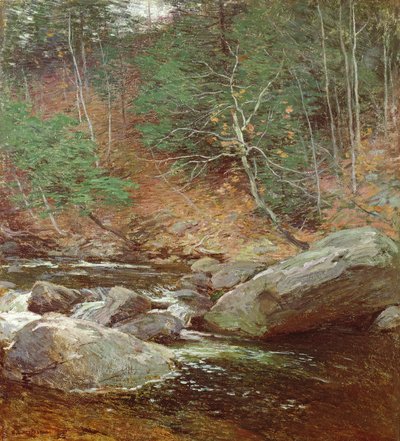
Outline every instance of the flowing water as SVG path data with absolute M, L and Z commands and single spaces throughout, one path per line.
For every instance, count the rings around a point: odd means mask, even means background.
M 112 394 L 67 394 L 39 388 L 7 383 L 0 384 L 0 440 L 127 440 L 235 441 L 243 440 L 298 441 L 394 441 L 400 439 L 400 384 L 399 380 L 400 342 L 394 337 L 344 333 L 340 334 L 322 333 L 296 336 L 273 342 L 255 342 L 190 331 L 185 331 L 183 340 L 172 345 L 178 361 L 176 372 L 163 382 L 156 382 L 134 391 L 119 391 Z M 185 269 L 177 267 L 155 267 L 148 265 L 105 265 L 63 261 L 53 262 L 34 261 L 15 264 L 2 268 L 0 279 L 14 281 L 21 290 L 28 289 L 36 279 L 47 280 L 77 288 L 104 289 L 117 285 L 138 289 L 155 297 L 164 298 Z

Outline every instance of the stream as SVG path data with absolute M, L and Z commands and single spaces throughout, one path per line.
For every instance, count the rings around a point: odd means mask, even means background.
M 242 440 L 267 441 L 393 441 L 400 440 L 400 386 L 398 366 L 400 362 L 400 341 L 393 336 L 346 333 L 336 334 L 325 332 L 294 336 L 271 342 L 257 342 L 186 330 L 182 339 L 171 345 L 178 361 L 176 371 L 162 382 L 154 382 L 135 390 L 123 390 L 112 393 L 66 393 L 29 386 L 1 382 L 0 387 L 0 440 L 112 440 L 155 441 L 161 440 L 202 441 L 237 441 Z M 73 288 L 99 289 L 120 285 L 143 292 L 154 298 L 165 298 L 187 268 L 176 266 L 97 264 L 64 260 L 56 261 L 20 261 L 1 267 L 0 279 L 14 282 L 21 291 L 28 290 L 36 280 L 46 280 Z

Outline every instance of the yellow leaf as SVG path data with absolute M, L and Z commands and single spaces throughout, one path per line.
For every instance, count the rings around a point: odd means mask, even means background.
M 255 128 L 254 127 L 251 123 L 249 123 L 246 128 L 246 129 L 249 133 L 253 133 Z
M 210 121 L 215 123 L 219 122 L 219 118 L 215 117 L 212 117 L 210 120 Z

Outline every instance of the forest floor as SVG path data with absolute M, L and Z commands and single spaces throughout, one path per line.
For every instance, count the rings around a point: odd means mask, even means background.
M 97 210 L 96 214 L 105 225 L 119 230 L 139 246 L 136 250 L 112 234 L 103 230 L 88 219 L 71 212 L 59 216 L 58 221 L 63 229 L 69 233 L 66 237 L 59 237 L 50 229 L 48 220 L 36 221 L 36 231 L 40 231 L 44 241 L 49 241 L 55 249 L 52 254 L 87 258 L 132 260 L 143 259 L 169 263 L 207 255 L 218 256 L 222 259 L 255 260 L 270 263 L 295 254 L 298 250 L 273 229 L 267 219 L 258 215 L 243 176 L 231 166 L 198 179 L 188 187 L 180 177 L 168 175 L 168 163 L 141 145 L 140 136 L 135 127 L 140 120 L 134 113 L 134 109 L 126 112 L 125 123 L 118 106 L 112 110 L 112 142 L 109 156 L 107 105 L 91 92 L 88 102 L 88 109 L 100 148 L 101 163 L 113 174 L 131 180 L 140 186 L 131 192 L 134 203 L 131 207 L 117 210 L 113 208 Z M 359 189 L 356 198 L 347 190 L 349 183 L 346 177 L 350 162 L 347 158 L 341 165 L 344 172 L 341 186 L 333 176 L 323 176 L 321 182 L 323 197 L 328 202 L 318 223 L 306 221 L 295 228 L 285 225 L 299 240 L 313 242 L 330 231 L 357 226 L 372 225 L 384 231 L 393 237 L 397 237 L 398 211 L 400 204 L 400 183 L 397 170 L 400 159 L 399 153 L 366 137 L 359 155 Z M 40 81 L 32 85 L 31 97 L 35 111 L 39 111 L 47 118 L 61 111 L 77 117 L 74 88 L 59 74 L 43 75 Z M 127 85 L 127 96 L 130 100 L 135 96 L 138 79 L 133 75 Z M 85 121 L 79 129 L 86 130 Z M 25 224 L 31 223 L 25 218 Z

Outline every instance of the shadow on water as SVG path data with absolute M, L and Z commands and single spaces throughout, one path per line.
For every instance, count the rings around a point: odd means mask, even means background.
M 339 334 L 323 333 L 296 336 L 277 341 L 264 343 L 206 336 L 188 333 L 188 340 L 177 342 L 172 347 L 179 363 L 175 374 L 164 382 L 150 384 L 136 391 L 122 391 L 111 394 L 70 394 L 6 383 L 0 385 L 0 432 L 5 440 L 131 440 L 232 441 L 246 440 L 262 441 L 395 441 L 399 440 L 400 385 L 399 381 L 400 351 L 400 340 L 386 335 Z M 70 270 L 69 286 L 112 286 L 116 282 L 129 287 L 140 286 L 144 289 L 161 284 L 173 286 L 179 276 L 179 271 L 160 270 L 159 274 L 154 268 L 91 268 L 86 275 L 74 275 L 76 268 L 62 268 L 63 275 L 57 276 L 60 268 L 46 268 L 31 270 L 26 269 L 19 275 L 29 273 L 31 279 L 50 273 L 51 280 L 60 283 L 66 279 Z

